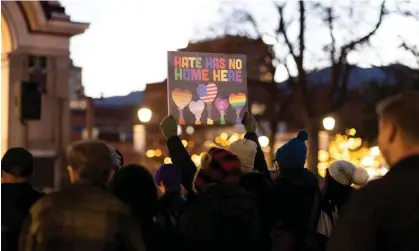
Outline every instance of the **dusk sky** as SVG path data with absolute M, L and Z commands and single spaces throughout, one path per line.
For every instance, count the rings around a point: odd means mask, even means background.
M 167 70 L 167 51 L 186 47 L 189 40 L 203 39 L 214 34 L 207 32 L 208 28 L 223 21 L 225 17 L 219 12 L 233 6 L 250 11 L 257 21 L 261 32 L 270 34 L 277 24 L 278 16 L 271 0 L 231 0 L 227 2 L 219 0 L 157 0 L 149 1 L 127 0 L 60 0 L 72 20 L 91 23 L 90 28 L 83 34 L 71 39 L 71 56 L 75 65 L 83 67 L 83 82 L 87 95 L 98 97 L 102 94 L 106 96 L 124 95 L 132 91 L 143 90 L 147 83 L 160 81 L 166 78 Z M 373 48 L 361 49 L 349 56 L 350 61 L 364 67 L 400 62 L 411 67 L 419 67 L 413 56 L 397 48 L 402 38 L 409 43 L 419 47 L 419 21 L 414 19 L 392 15 L 386 18 L 380 30 L 372 39 L 371 44 Z M 338 43 L 343 43 L 371 29 L 378 17 L 378 6 L 381 1 L 370 1 L 369 8 L 357 8 L 354 19 L 362 21 L 342 20 L 342 27 L 338 26 Z M 309 54 L 307 68 L 327 67 L 328 63 L 321 49 L 330 40 L 326 30 L 320 26 L 321 19 L 314 13 L 307 18 L 308 28 L 307 39 Z M 361 1 L 352 2 L 346 1 L 338 1 L 342 13 L 336 13 L 343 17 L 350 5 L 365 4 Z M 279 82 L 288 77 L 281 67 L 276 71 L 275 80 Z M 238 25 L 238 31 L 244 29 L 251 35 L 255 35 L 250 25 Z M 291 20 L 296 8 L 290 3 L 286 13 Z M 280 42 L 275 49 L 279 55 L 286 53 Z M 292 26 L 290 37 L 296 37 L 296 26 Z M 396 0 L 387 3 L 389 9 L 394 8 Z M 411 0 L 418 4 L 419 0 Z

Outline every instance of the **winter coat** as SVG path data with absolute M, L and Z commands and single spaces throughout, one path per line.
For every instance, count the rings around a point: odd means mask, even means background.
M 276 226 L 281 225 L 282 230 L 290 233 L 296 243 L 295 249 L 300 250 L 301 245 L 303 245 L 308 234 L 308 227 L 314 204 L 314 196 L 321 191 L 319 191 L 318 182 L 316 176 L 303 167 L 302 169 L 291 169 L 281 170 L 281 174 L 278 178 L 274 185 L 274 207 L 274 221 Z
M 178 227 L 180 244 L 180 250 L 185 251 L 211 251 L 216 250 L 223 251 L 240 250 L 247 251 L 259 250 L 261 243 L 260 220 L 254 195 L 245 191 L 239 184 L 218 184 L 211 186 L 201 194 L 195 194 L 192 183 L 197 169 L 183 145 L 179 137 L 175 136 L 166 141 L 173 164 L 177 167 L 182 167 L 182 184 L 188 193 L 184 212 L 180 219 Z
M 159 210 L 164 218 L 165 218 L 166 225 L 171 225 L 176 226 L 178 221 L 184 210 L 186 203 L 186 198 L 185 198 L 177 191 L 166 191 L 163 195 L 163 196 L 159 198 Z
M 2 234 L 2 250 L 9 251 L 16 251 L 18 247 L 18 241 L 21 228 L 23 223 L 29 212 L 30 207 L 40 198 L 44 195 L 36 190 L 29 184 L 25 183 L 24 184 L 18 183 L 3 183 L 1 186 L 1 194 L 2 208 L 1 212 Z
M 353 193 L 349 201 L 344 207 L 340 216 L 339 223 L 335 228 L 328 245 L 328 250 L 333 251 L 410 251 L 419 250 L 419 155 L 415 155 L 404 159 L 393 166 L 390 170 L 383 178 L 372 181 L 363 188 Z
M 196 198 L 195 202 L 189 204 L 179 223 L 179 229 L 183 244 L 182 250 L 189 251 L 223 251 L 240 250 L 247 251 L 259 250 L 260 244 L 260 224 L 256 205 L 253 196 L 248 193 L 237 184 L 224 184 L 214 185 L 210 187 Z
M 262 245 L 259 250 L 269 250 L 271 246 L 270 234 L 273 223 L 273 205 L 272 201 L 273 195 L 273 187 L 271 183 L 266 179 L 264 175 L 258 172 L 248 173 L 243 174 L 239 182 L 239 185 L 254 196 L 259 214 L 260 224 L 261 222 Z
M 20 251 L 27 251 L 37 250 L 48 251 L 65 250 L 91 251 L 95 250 L 112 251 L 120 250 L 145 251 L 145 246 L 141 237 L 141 232 L 130 212 L 130 209 L 112 194 L 104 188 L 86 183 L 80 183 L 71 186 L 59 192 L 53 193 L 43 197 L 34 204 L 30 211 L 30 214 L 22 230 L 20 241 Z

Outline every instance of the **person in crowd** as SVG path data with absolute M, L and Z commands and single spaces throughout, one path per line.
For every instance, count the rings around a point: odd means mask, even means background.
M 298 135 L 279 148 L 276 153 L 276 159 L 275 161 L 279 168 L 279 175 L 274 185 L 274 199 L 273 203 L 275 224 L 273 234 L 275 250 L 305 250 L 314 248 L 307 246 L 315 244 L 308 241 L 312 239 L 316 234 L 316 228 L 319 214 L 320 214 L 320 192 L 317 177 L 304 167 L 306 161 L 307 149 L 305 142 L 308 138 L 308 133 L 302 129 Z
M 20 250 L 24 251 L 37 250 L 50 251 L 81 250 L 121 250 L 144 251 L 145 249 L 139 226 L 135 223 L 128 207 L 123 203 L 106 188 L 118 166 L 118 159 L 115 151 L 104 142 L 96 140 L 77 141 L 69 147 L 67 157 L 69 165 L 68 170 L 72 185 L 58 192 L 44 196 L 34 204 L 22 230 L 20 241 Z
M 368 182 L 369 178 L 368 172 L 362 168 L 356 168 L 351 162 L 340 160 L 332 163 L 328 168 L 326 172 L 324 191 L 325 200 L 326 199 L 329 201 L 334 211 L 339 212 L 343 206 L 349 199 L 353 191 L 355 190 L 352 185 L 360 186 L 364 186 Z
M 131 164 L 122 168 L 115 173 L 111 186 L 114 193 L 118 198 L 129 206 L 136 222 L 142 228 L 142 234 L 147 250 L 152 251 L 166 250 L 172 248 L 169 244 L 169 232 L 164 231 L 167 226 L 162 223 L 160 213 L 159 214 L 157 189 L 152 174 L 143 166 Z
M 321 250 L 326 250 L 326 244 L 330 237 L 334 226 L 338 223 L 339 214 L 344 205 L 349 199 L 351 195 L 355 190 L 351 185 L 363 186 L 368 182 L 369 176 L 366 170 L 362 168 L 357 168 L 350 162 L 342 160 L 331 163 L 326 171 L 325 184 L 323 190 L 323 196 L 321 204 L 321 212 L 318 223 L 317 230 L 319 241 L 321 244 Z
M 260 245 L 260 224 L 256 204 L 252 195 L 239 186 L 238 182 L 241 175 L 241 164 L 237 156 L 225 149 L 213 148 L 201 159 L 201 169 L 197 172 L 195 166 L 177 134 L 177 122 L 171 115 L 162 120 L 161 129 L 167 140 L 167 144 L 172 161 L 176 168 L 182 167 L 182 184 L 188 192 L 188 203 L 179 223 L 178 227 L 183 245 L 181 250 L 191 251 L 222 250 L 220 251 L 240 250 L 249 251 L 258 249 Z
M 176 226 L 179 219 L 182 213 L 186 203 L 186 199 L 181 193 L 182 188 L 181 183 L 181 171 L 172 164 L 164 164 L 156 171 L 155 178 L 157 185 L 162 188 L 164 194 L 159 198 L 159 207 L 166 219 L 165 220 L 175 226 Z
M 371 251 L 375 250 L 386 251 L 408 251 L 419 250 L 419 135 L 419 107 L 418 103 L 419 97 L 419 92 L 407 92 L 389 98 L 379 103 L 377 107 L 379 118 L 379 126 L 378 145 L 383 156 L 390 167 L 389 171 L 383 178 L 371 181 L 364 187 L 354 193 L 346 204 L 339 220 L 339 224 L 335 227 L 328 245 L 328 251 Z
M 1 177 L 2 181 L 1 188 L 1 194 L 2 208 L 1 212 L 2 234 L 2 250 L 9 251 L 16 251 L 18 247 L 19 234 L 23 223 L 29 212 L 30 207 L 40 198 L 44 195 L 37 191 L 30 185 L 29 181 L 34 171 L 34 162 L 32 154 L 25 149 L 20 147 L 18 148 L 11 148 L 6 152 L 1 161 Z
M 243 122 L 246 132 L 245 139 L 241 139 L 234 142 L 229 145 L 228 150 L 237 155 L 240 160 L 242 173 L 238 184 L 243 187 L 247 191 L 251 193 L 255 196 L 258 208 L 259 216 L 261 224 L 262 241 L 262 245 L 259 250 L 270 250 L 271 244 L 270 234 L 272 226 L 272 216 L 273 212 L 272 208 L 273 188 L 271 181 L 266 178 L 270 176 L 263 152 L 258 142 L 258 138 L 256 134 L 257 122 L 250 114 L 246 113 Z

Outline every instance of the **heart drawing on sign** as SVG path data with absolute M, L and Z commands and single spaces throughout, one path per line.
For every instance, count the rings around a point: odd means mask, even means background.
M 192 99 L 192 93 L 188 90 L 184 90 L 177 88 L 172 91 L 172 97 L 174 102 L 178 108 L 183 109 L 186 105 L 190 104 L 189 103 Z
M 220 124 L 222 125 L 226 124 L 225 119 L 225 111 L 228 109 L 229 103 L 227 99 L 217 98 L 216 97 L 215 104 L 216 108 L 220 111 Z
M 195 124 L 197 125 L 201 124 L 201 119 L 202 113 L 205 108 L 205 103 L 201 100 L 197 100 L 199 101 L 191 101 L 189 104 L 189 108 L 192 114 L 194 114 L 195 118 Z
M 239 124 L 241 123 L 240 114 L 245 104 L 247 99 L 245 94 L 243 93 L 238 93 L 236 94 L 231 94 L 229 97 L 229 102 L 232 107 L 236 110 L 236 114 L 237 118 L 236 119 L 236 123 Z
M 207 85 L 203 84 L 200 84 L 197 88 L 197 93 L 201 100 L 202 100 L 206 103 L 212 103 L 214 100 L 217 94 L 218 90 L 217 86 L 213 83 L 211 83 Z
M 172 91 L 172 98 L 179 110 L 179 120 L 178 124 L 180 125 L 184 125 L 185 123 L 183 112 L 184 107 L 188 105 L 192 99 L 192 93 L 188 90 L 182 90 L 178 88 L 177 88 Z
M 218 90 L 217 85 L 214 83 L 209 83 L 208 85 L 202 84 L 198 85 L 197 90 L 197 94 L 201 100 L 205 102 L 206 103 L 207 113 L 208 115 L 207 120 L 207 124 L 213 124 L 213 122 L 211 114 L 212 107 L 211 105 L 215 98 L 217 94 Z
M 229 103 L 227 99 L 217 98 L 216 97 L 215 104 L 216 108 L 220 111 L 224 111 L 228 109 Z

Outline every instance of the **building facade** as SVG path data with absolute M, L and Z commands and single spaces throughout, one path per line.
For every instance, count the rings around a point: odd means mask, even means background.
M 69 47 L 70 38 L 75 35 L 83 33 L 88 27 L 88 24 L 72 22 L 60 5 L 58 1 L 1 1 L 2 50 L 1 123 L 1 148 L 2 156 L 9 147 L 25 147 L 36 157 L 36 173 L 33 181 L 37 186 L 52 189 L 58 189 L 64 176 L 65 156 L 65 150 L 70 141 L 70 126 L 69 89 L 69 74 L 71 66 Z M 42 85 L 42 97 L 41 118 L 37 120 L 29 120 L 23 123 L 20 118 L 21 92 L 21 81 L 34 81 Z

